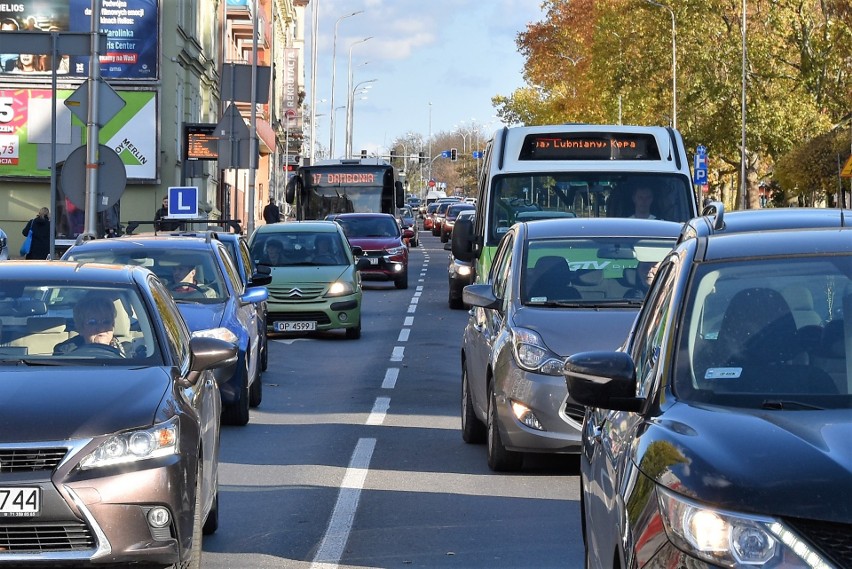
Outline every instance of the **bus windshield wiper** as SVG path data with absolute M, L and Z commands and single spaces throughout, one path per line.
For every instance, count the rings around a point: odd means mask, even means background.
M 825 408 L 798 401 L 790 400 L 780 400 L 771 399 L 762 401 L 761 409 L 782 410 L 792 409 L 809 410 L 823 410 Z

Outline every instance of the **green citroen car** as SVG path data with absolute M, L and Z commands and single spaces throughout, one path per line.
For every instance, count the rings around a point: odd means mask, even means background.
M 347 338 L 356 339 L 361 336 L 361 311 L 362 289 L 359 263 L 368 264 L 367 260 L 357 248 L 352 248 L 339 225 L 331 221 L 294 221 L 260 226 L 250 237 L 249 246 L 254 264 L 270 266 L 272 281 L 267 287 L 269 293 L 267 323 L 269 331 L 283 333 L 302 333 L 343 329 Z

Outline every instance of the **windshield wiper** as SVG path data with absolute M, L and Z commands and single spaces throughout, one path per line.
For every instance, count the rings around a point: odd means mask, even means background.
M 769 400 L 764 400 L 762 404 L 762 409 L 781 410 L 790 409 L 813 410 L 823 410 L 825 408 L 793 400 L 777 400 L 771 399 Z
M 20 365 L 24 365 L 32 367 L 45 366 L 59 366 L 66 365 L 66 362 L 60 362 L 49 360 L 43 360 L 23 359 L 18 358 L 14 359 L 4 359 L 0 360 L 0 363 L 5 364 Z
M 580 301 L 568 301 L 550 300 L 552 301 L 532 302 L 528 302 L 527 305 L 533 307 L 557 307 L 580 308 L 585 308 L 591 306 L 588 302 Z

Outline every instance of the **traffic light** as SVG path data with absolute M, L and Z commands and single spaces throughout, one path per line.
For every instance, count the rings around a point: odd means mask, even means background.
M 362 149 L 361 152 L 361 158 L 364 159 L 368 157 L 368 153 L 366 149 Z
M 457 149 L 455 148 L 451 148 L 450 155 L 451 162 L 452 161 L 457 161 Z
M 297 170 L 297 166 L 294 164 L 288 164 L 284 165 L 284 171 L 289 172 L 294 172 Z
M 426 158 L 424 152 L 420 151 L 418 155 L 419 157 L 419 164 L 425 164 L 426 162 Z

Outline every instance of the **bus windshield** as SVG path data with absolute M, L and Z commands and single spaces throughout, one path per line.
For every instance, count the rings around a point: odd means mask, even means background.
M 558 217 L 636 217 L 683 222 L 691 217 L 692 192 L 689 179 L 679 173 L 589 172 L 536 172 L 509 174 L 495 177 L 489 201 L 490 230 L 485 243 L 494 246 L 513 223 Z
M 364 164 L 357 161 L 350 163 L 346 161 L 302 167 L 298 174 L 299 185 L 301 189 L 298 193 L 298 203 L 291 202 L 297 209 L 298 219 L 323 219 L 327 216 L 342 213 L 395 213 L 396 201 L 403 202 L 402 188 L 397 188 L 393 167 L 387 163 L 377 164 L 375 159 L 372 164 Z

